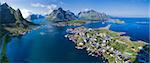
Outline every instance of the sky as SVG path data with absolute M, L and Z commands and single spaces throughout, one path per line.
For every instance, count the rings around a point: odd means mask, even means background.
M 25 18 L 31 14 L 42 14 L 42 15 L 51 13 L 53 10 L 59 8 L 57 7 L 61 7 L 65 10 L 69 10 L 75 13 L 76 14 L 77 14 L 81 11 L 91 10 L 92 9 L 94 10 L 102 13 L 103 12 L 109 15 L 117 17 L 150 17 L 149 15 L 150 15 L 149 9 L 150 7 L 150 0 L 0 0 L 1 3 L 4 3 L 5 2 L 13 8 L 15 9 L 19 8 L 20 9 L 22 13 Z

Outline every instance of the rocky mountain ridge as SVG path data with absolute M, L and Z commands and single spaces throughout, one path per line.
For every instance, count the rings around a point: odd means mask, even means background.
M 0 20 L 1 30 L 2 34 L 1 35 L 5 34 L 4 30 L 13 34 L 15 33 L 16 34 L 21 34 L 29 30 L 28 29 L 28 28 L 33 25 L 36 25 L 34 23 L 30 22 L 23 18 L 22 14 L 20 10 L 20 9 L 15 10 L 6 3 L 5 3 L 1 5 L 0 6 Z
M 74 13 L 73 13 L 68 10 L 67 11 L 63 10 L 61 7 L 55 10 L 53 10 L 53 12 L 49 14 L 46 18 L 47 20 L 57 22 L 61 21 L 65 21 L 76 20 L 77 18 Z
M 78 13 L 78 17 L 80 20 L 84 20 L 97 21 L 105 21 L 109 19 L 109 16 L 104 13 L 100 13 L 94 10 L 89 10 L 87 11 L 80 12 Z

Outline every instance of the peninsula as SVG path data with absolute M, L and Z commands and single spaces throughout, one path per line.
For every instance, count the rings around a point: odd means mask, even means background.
M 107 59 L 108 60 L 103 62 L 116 63 L 127 63 L 135 61 L 136 57 L 138 54 L 138 53 L 143 46 L 147 44 L 147 43 L 140 41 L 132 41 L 128 38 L 130 37 L 124 36 L 120 36 L 125 33 L 122 33 L 116 32 L 109 30 L 110 24 L 109 26 L 102 28 L 94 28 L 96 29 L 82 27 L 67 29 L 68 34 L 64 36 L 70 39 L 69 40 L 73 41 L 76 45 L 76 48 L 79 49 L 86 49 L 87 53 L 92 56 L 99 57 L 99 56 L 103 57 Z

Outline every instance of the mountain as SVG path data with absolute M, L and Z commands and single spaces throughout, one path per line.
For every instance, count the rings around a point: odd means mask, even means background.
M 0 14 L 1 18 L 0 21 L 1 19 L 1 24 L 10 25 L 14 24 L 15 25 L 17 26 L 17 23 L 19 25 L 28 26 L 33 24 L 33 23 L 28 21 L 24 19 L 22 15 L 20 10 L 19 9 L 15 10 L 9 6 L 5 3 L 1 5 L 0 8 Z
M 73 13 L 68 10 L 67 11 L 63 10 L 61 7 L 56 10 L 53 10 L 53 12 L 49 14 L 46 18 L 47 20 L 56 22 L 61 21 L 65 21 L 76 20 L 77 18 L 74 13 Z
M 8 31 L 8 32 L 18 34 L 23 33 L 28 30 L 29 27 L 36 24 L 33 24 L 35 23 L 30 22 L 23 18 L 23 17 L 20 10 L 19 9 L 15 10 L 9 6 L 5 3 L 1 5 L 0 6 L 0 21 L 1 29 Z
M 2 24 L 5 23 L 15 23 L 16 20 L 15 17 L 14 13 L 15 15 L 15 10 L 10 7 L 5 3 L 1 5 L 0 8 L 0 12 L 1 18 L 0 19 Z
M 81 20 L 86 20 L 95 21 L 100 20 L 101 21 L 105 21 L 109 19 L 109 16 L 104 13 L 100 13 L 94 10 L 87 10 L 89 11 L 79 12 L 78 14 L 78 18 Z
M 39 14 L 32 14 L 28 16 L 27 19 L 28 20 L 33 20 L 42 18 L 46 18 L 45 17 Z

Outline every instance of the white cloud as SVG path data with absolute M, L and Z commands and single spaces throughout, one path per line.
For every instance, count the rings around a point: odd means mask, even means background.
M 48 14 L 52 12 L 53 10 L 57 8 L 57 5 L 53 4 L 47 5 L 39 3 L 32 3 L 31 6 L 33 7 L 46 8 L 47 10 L 48 11 L 44 11 L 43 14 Z
M 46 6 L 40 3 L 32 3 L 31 6 L 36 7 L 46 7 Z
M 24 18 L 26 18 L 30 15 L 32 14 L 30 10 L 26 9 L 20 9 L 22 14 Z
M 91 9 L 84 9 L 84 11 L 89 11 Z
M 49 13 L 51 13 L 55 8 L 56 10 L 57 5 L 53 4 L 47 6 L 48 12 Z

